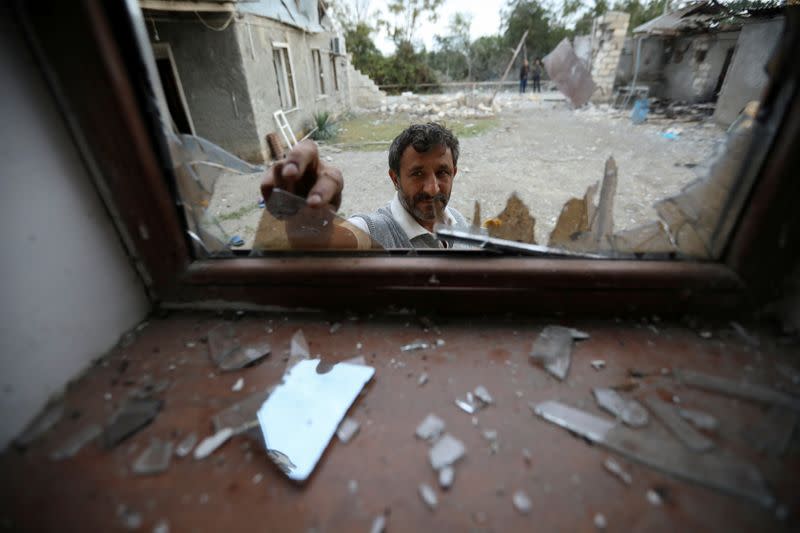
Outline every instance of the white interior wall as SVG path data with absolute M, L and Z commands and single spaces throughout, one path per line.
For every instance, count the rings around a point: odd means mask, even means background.
M 121 333 L 135 325 L 147 314 L 148 304 L 142 284 L 132 268 L 53 99 L 18 28 L 4 7 L 0 22 L 0 79 L 4 80 L 0 104 L 0 159 L 3 165 L 0 181 L 0 239 L 3 249 L 0 277 L 3 297 L 0 306 L 0 413 L 0 450 L 4 449 L 56 392 L 85 369 L 87 365 L 114 345 Z

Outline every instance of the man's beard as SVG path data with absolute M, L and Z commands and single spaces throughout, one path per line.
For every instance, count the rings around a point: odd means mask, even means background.
M 406 210 L 418 221 L 443 221 L 444 210 L 450 198 L 442 192 L 432 196 L 426 193 L 422 192 L 410 197 L 403 194 L 402 191 L 398 191 L 398 196 L 401 203 Z M 419 206 L 420 203 L 429 201 L 433 201 L 425 206 Z

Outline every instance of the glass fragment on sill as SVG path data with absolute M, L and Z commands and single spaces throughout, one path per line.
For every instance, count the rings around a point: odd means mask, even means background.
M 416 437 L 431 442 L 437 440 L 445 428 L 445 422 L 433 413 L 427 415 L 425 419 L 417 426 L 415 433 Z
M 745 430 L 745 436 L 755 450 L 770 456 L 779 457 L 786 452 L 797 424 L 797 414 L 783 407 L 773 406 L 767 412 L 754 426 Z
M 516 510 L 522 514 L 527 514 L 531 511 L 532 505 L 530 498 L 524 491 L 518 490 L 513 494 L 512 499 L 513 504 Z
M 310 352 L 308 343 L 301 328 L 294 333 L 290 341 L 290 349 L 289 358 L 286 365 L 285 373 L 290 371 L 298 362 L 310 359 Z
M 486 220 L 484 225 L 488 231 L 489 236 L 512 241 L 530 244 L 536 244 L 535 237 L 535 219 L 531 214 L 528 208 L 519 198 L 516 193 L 512 193 L 508 199 L 505 207 L 501 213 L 496 217 Z
M 774 504 L 774 499 L 767 488 L 762 476 L 756 467 L 737 458 L 719 452 L 700 454 L 693 452 L 677 441 L 661 439 L 646 432 L 632 430 L 556 401 L 548 401 L 532 406 L 536 414 L 548 421 L 566 429 L 572 434 L 586 439 L 624 457 L 678 478 L 752 500 L 768 508 Z
M 196 432 L 191 432 L 178 443 L 175 449 L 175 454 L 179 457 L 185 457 L 189 455 L 192 451 L 197 443 L 198 437 Z
M 678 411 L 679 416 L 691 423 L 695 428 L 708 431 L 717 431 L 719 424 L 716 418 L 710 414 L 705 412 L 692 409 L 683 408 L 679 408 Z
M 437 471 L 444 467 L 449 466 L 453 464 L 464 456 L 466 449 L 464 445 L 461 441 L 449 434 L 445 434 L 433 445 L 429 451 L 429 461 L 433 469 Z
M 446 466 L 439 470 L 438 479 L 440 487 L 444 490 L 448 490 L 452 485 L 454 481 L 455 471 L 452 466 Z
M 374 518 L 370 529 L 370 533 L 385 533 L 387 526 L 387 522 L 386 515 L 382 514 Z
M 110 421 L 103 431 L 103 437 L 104 445 L 107 449 L 111 449 L 130 436 L 134 434 L 150 423 L 158 414 L 163 406 L 163 401 L 152 399 L 142 399 L 132 398 L 125 403 L 112 417 Z
M 336 432 L 337 437 L 342 443 L 347 444 L 358 432 L 360 428 L 360 423 L 354 419 L 346 417 L 340 424 Z
M 317 369 L 320 359 L 300 361 L 285 373 L 283 382 L 276 387 L 258 411 L 257 415 L 268 454 L 278 465 L 291 480 L 304 481 L 310 475 L 346 413 L 360 392 L 374 374 L 374 368 L 360 365 L 336 364 L 326 373 L 318 373 Z
M 604 369 L 606 366 L 606 361 L 601 359 L 595 359 L 597 360 L 592 360 L 590 363 L 592 367 L 593 368 L 598 371 Z
M 59 447 L 50 454 L 50 460 L 57 461 L 73 457 L 85 446 L 99 437 L 102 432 L 101 426 L 97 424 L 90 424 L 72 435 Z
M 434 489 L 424 483 L 418 486 L 418 491 L 420 496 L 422 500 L 425 504 L 431 511 L 435 510 L 438 504 L 438 498 Z
M 562 381 L 566 378 L 569 370 L 574 340 L 572 329 L 559 326 L 550 325 L 545 327 L 535 341 L 530 355 L 531 359 L 539 363 L 550 373 Z
M 417 340 L 413 342 L 400 347 L 401 352 L 407 352 L 427 349 L 431 346 L 429 343 L 421 340 Z
M 429 377 L 427 373 L 423 372 L 419 377 L 417 381 L 417 385 L 421 387 L 425 385 L 428 381 Z
M 243 400 L 235 403 L 215 414 L 212 418 L 212 423 L 215 431 L 220 431 L 225 428 L 233 428 L 236 435 L 250 428 L 257 419 L 257 412 L 269 396 L 271 387 L 269 389 L 253 393 Z
M 132 471 L 138 475 L 151 475 L 165 472 L 168 468 L 170 464 L 174 446 L 173 441 L 163 441 L 157 438 L 152 438 L 149 445 L 134 462 L 132 466 Z
M 679 415 L 675 407 L 654 396 L 649 396 L 644 399 L 646 405 L 665 426 L 682 442 L 690 449 L 697 452 L 707 452 L 715 447 L 714 442 L 707 438 L 699 432 Z
M 65 410 L 64 404 L 60 401 L 56 401 L 48 404 L 14 441 L 15 446 L 19 448 L 26 448 L 57 424 L 63 417 Z
M 610 457 L 608 457 L 604 462 L 604 468 L 613 475 L 621 481 L 626 485 L 631 485 L 632 481 L 632 476 L 626 471 L 622 467 L 617 461 Z
M 800 398 L 760 385 L 739 382 L 715 376 L 683 369 L 674 369 L 673 373 L 677 381 L 684 385 L 708 391 L 741 398 L 761 403 L 785 407 L 796 412 L 800 411 Z
M 214 434 L 207 437 L 200 442 L 194 450 L 193 456 L 195 460 L 200 460 L 204 459 L 210 455 L 229 440 L 234 433 L 233 428 L 228 427 L 220 430 Z
M 165 134 L 169 148 L 179 196 L 186 216 L 187 228 L 195 244 L 195 254 L 201 257 L 230 255 L 230 238 L 212 213 L 210 207 L 217 181 L 226 175 L 263 173 L 263 168 L 245 162 L 214 144 L 202 138 L 185 134 L 177 134 L 166 128 Z
M 252 247 L 251 256 L 258 256 L 269 250 L 379 250 L 384 248 L 358 228 L 326 207 L 316 208 L 308 206 L 305 199 L 280 189 L 274 189 L 266 203 L 266 209 L 262 212 Z
M 647 425 L 649 417 L 644 407 L 638 402 L 634 400 L 624 398 L 619 393 L 612 389 L 608 388 L 594 388 L 593 393 L 598 405 L 610 413 L 629 426 L 638 428 Z
M 474 390 L 474 396 L 481 402 L 486 405 L 493 404 L 493 399 L 487 389 L 482 385 L 478 385 Z
M 225 322 L 214 327 L 208 333 L 208 349 L 211 360 L 218 366 L 232 353 L 240 347 L 239 341 L 235 334 L 235 330 L 231 324 Z

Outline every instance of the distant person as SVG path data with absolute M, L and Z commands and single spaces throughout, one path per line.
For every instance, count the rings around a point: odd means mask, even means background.
M 469 225 L 462 214 L 448 206 L 459 155 L 459 141 L 451 131 L 437 123 L 431 123 L 411 125 L 394 139 L 388 153 L 388 173 L 396 191 L 391 201 L 371 214 L 351 216 L 347 221 L 369 235 L 384 248 L 446 248 L 446 244 L 435 237 L 433 227 L 438 220 L 460 230 L 468 231 Z M 267 201 L 275 187 L 307 197 L 307 206 L 314 208 L 329 208 L 335 212 L 341 203 L 344 180 L 340 170 L 327 164 L 319 156 L 317 145 L 312 141 L 304 141 L 297 144 L 284 159 L 273 164 L 261 184 L 262 195 Z
M 533 74 L 533 92 L 537 92 L 541 93 L 541 87 L 540 83 L 543 66 L 542 61 L 537 57 L 534 62 L 532 74 Z
M 527 85 L 528 76 L 529 72 L 529 63 L 527 59 L 524 59 L 522 65 L 520 69 L 520 94 L 524 93 Z

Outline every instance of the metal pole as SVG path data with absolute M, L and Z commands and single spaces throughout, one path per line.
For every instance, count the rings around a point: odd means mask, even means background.
M 498 85 L 489 101 L 489 105 L 491 106 L 500 86 L 507 76 L 513 64 L 523 45 L 528 34 L 528 30 L 526 30 L 523 35 L 514 53 L 512 58 L 507 67 Z

